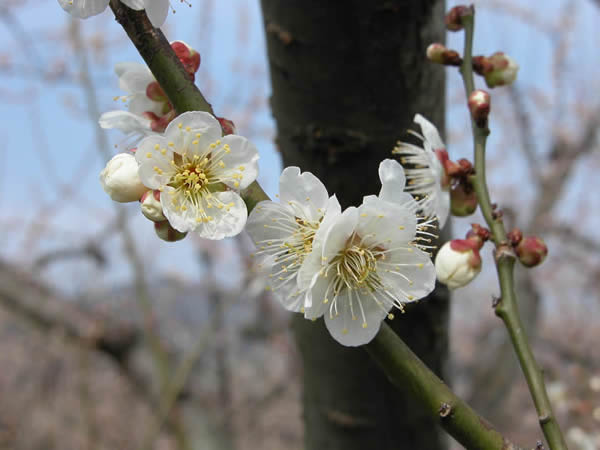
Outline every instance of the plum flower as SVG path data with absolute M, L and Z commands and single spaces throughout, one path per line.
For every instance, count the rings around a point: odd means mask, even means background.
M 324 315 L 326 327 L 336 340 L 345 346 L 357 346 L 369 342 L 377 333 L 384 318 L 393 318 L 391 311 L 394 307 L 402 311 L 404 304 L 424 297 L 433 290 L 435 283 L 435 270 L 429 255 L 412 244 L 416 234 L 416 216 L 406 208 L 372 196 L 367 198 L 359 208 L 351 207 L 335 218 L 323 239 L 319 251 L 315 251 L 303 264 L 298 282 L 307 289 L 305 316 L 312 319 Z
M 104 113 L 100 118 L 99 123 L 102 128 L 109 129 L 116 128 L 128 135 L 128 140 L 134 142 L 143 137 L 159 132 L 163 132 L 168 124 L 175 116 L 175 111 L 150 71 L 145 65 L 133 62 L 125 62 L 115 64 L 115 71 L 119 79 L 119 87 L 129 95 L 114 98 L 128 103 L 128 111 L 115 110 Z
M 313 243 L 314 250 L 304 261 L 298 276 L 298 288 L 306 290 L 305 307 L 305 317 L 311 319 L 323 316 L 328 330 L 337 341 L 346 346 L 357 346 L 369 342 L 378 332 L 382 320 L 386 317 L 393 318 L 391 311 L 394 307 L 402 311 L 404 304 L 424 297 L 432 291 L 435 285 L 435 269 L 429 256 L 416 242 L 422 230 L 416 214 L 418 206 L 409 194 L 400 195 L 400 201 L 391 202 L 385 199 L 391 180 L 387 178 L 379 197 L 367 196 L 359 208 L 352 207 L 333 218 L 323 234 L 317 237 Z M 389 167 L 394 163 L 402 170 L 398 162 L 387 160 L 380 165 L 380 172 L 389 175 Z M 402 194 L 404 176 L 394 179 Z
M 145 9 L 147 15 L 153 26 L 159 28 L 164 24 L 168 13 L 169 5 L 169 0 L 121 0 L 122 3 L 135 10 L 141 10 Z M 83 19 L 102 13 L 109 4 L 109 0 L 58 0 L 61 7 L 75 17 Z
M 255 255 L 262 266 L 268 266 L 270 270 L 270 283 L 268 289 L 272 291 L 286 309 L 296 312 L 303 310 L 304 291 L 298 288 L 297 281 L 298 272 L 304 260 L 313 251 L 313 241 L 325 231 L 332 218 L 341 213 L 341 208 L 336 196 L 329 197 L 326 189 L 322 182 L 310 172 L 300 173 L 299 167 L 287 167 L 280 176 L 280 202 L 262 201 L 253 210 L 248 219 L 246 229 L 258 249 Z
M 437 217 L 439 228 L 443 227 L 449 215 L 450 203 L 449 187 L 442 160 L 447 159 L 447 153 L 444 145 L 435 126 L 418 113 L 413 120 L 421 126 L 422 135 L 413 131 L 408 131 L 423 142 L 423 147 L 399 141 L 391 153 L 402 155 L 401 161 L 404 166 L 409 165 L 405 170 L 408 185 L 405 190 L 416 196 L 423 214 L 428 217 Z
M 195 231 L 202 237 L 210 239 L 220 239 L 238 234 L 244 227 L 247 217 L 246 205 L 237 191 L 245 188 L 256 179 L 258 172 L 258 154 L 256 148 L 246 138 L 235 135 L 221 136 L 221 128 L 218 121 L 209 113 L 193 111 L 182 114 L 169 124 L 163 136 L 157 135 L 146 137 L 140 142 L 136 154 L 141 181 L 150 189 L 159 189 L 163 212 L 172 227 L 181 232 Z

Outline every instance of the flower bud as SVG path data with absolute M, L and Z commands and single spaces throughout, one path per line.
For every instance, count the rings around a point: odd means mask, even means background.
M 105 168 L 101 171 L 99 179 L 103 189 L 110 196 L 112 200 L 123 203 L 128 202 L 138 201 L 147 189 L 142 183 L 138 174 L 138 163 L 133 155 L 126 153 L 120 153 L 113 157 L 107 164 Z
M 437 279 L 442 283 L 447 285 L 449 289 L 455 289 L 467 285 L 478 275 L 481 270 L 481 258 L 477 248 L 477 244 L 469 240 L 456 239 L 444 244 L 439 251 L 435 259 L 435 264 Z
M 183 65 L 186 71 L 193 79 L 195 76 L 195 74 L 199 68 L 201 61 L 200 54 L 191 47 L 182 41 L 175 41 L 171 43 L 171 47 Z
M 232 134 L 235 134 L 236 130 L 234 122 L 228 119 L 221 117 L 216 117 L 220 124 L 222 129 L 223 133 L 224 136 Z
M 181 240 L 186 237 L 187 233 L 183 233 L 173 228 L 167 220 L 160 222 L 155 222 L 154 225 L 155 231 L 157 236 L 161 239 L 168 242 L 175 242 Z
M 481 128 L 486 126 L 490 110 L 490 101 L 491 103 L 490 95 L 486 91 L 480 90 L 474 90 L 469 97 L 468 102 L 468 106 L 472 117 L 477 126 Z
M 490 231 L 486 228 L 476 223 L 471 224 L 472 228 L 467 232 L 466 239 L 471 241 L 477 245 L 477 249 L 481 249 L 484 243 L 489 239 L 490 235 Z
M 468 216 L 472 214 L 476 211 L 478 204 L 477 197 L 473 187 L 469 181 L 465 178 L 461 178 L 454 180 L 450 187 L 451 214 L 455 216 L 462 217 Z
M 140 199 L 142 213 L 145 217 L 154 222 L 161 222 L 167 220 L 163 213 L 162 206 L 160 200 L 160 191 L 156 190 L 149 190 L 144 193 Z
M 474 14 L 474 10 L 472 6 L 459 5 L 454 7 L 446 14 L 445 19 L 446 28 L 450 31 L 458 31 L 464 29 L 463 18 Z
M 507 235 L 507 237 L 512 246 L 515 247 L 520 243 L 523 238 L 523 234 L 521 230 L 518 228 L 514 228 L 514 229 L 510 231 Z
M 446 65 L 459 66 L 462 62 L 460 55 L 456 51 L 447 49 L 443 44 L 437 43 L 433 43 L 428 46 L 426 51 L 426 55 L 429 60 L 435 63 Z
M 484 76 L 486 83 L 489 88 L 511 84 L 515 81 L 520 66 L 511 58 L 502 52 L 497 52 L 486 59 L 491 67 L 485 71 Z
M 548 249 L 544 241 L 540 238 L 533 236 L 527 236 L 522 239 L 516 247 L 516 252 L 520 262 L 527 267 L 533 267 L 542 263 L 546 257 L 548 252 Z

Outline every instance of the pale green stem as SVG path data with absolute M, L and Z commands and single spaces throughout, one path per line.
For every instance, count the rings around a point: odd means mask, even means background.
M 486 143 L 489 130 L 486 126 L 480 127 L 472 120 L 472 128 L 474 140 L 474 162 L 475 174 L 472 178 L 480 209 L 491 232 L 492 238 L 496 246 L 495 257 L 500 286 L 501 297 L 495 306 L 495 312 L 503 321 L 507 329 L 525 377 L 536 408 L 540 425 L 551 450 L 568 450 L 558 424 L 552 410 L 546 391 L 542 373 L 538 366 L 530 346 L 520 318 L 514 286 L 513 270 L 515 261 L 515 254 L 507 240 L 507 234 L 502 220 L 494 217 L 486 180 L 486 164 L 485 159 Z M 475 88 L 472 67 L 472 53 L 474 26 L 474 15 L 463 18 L 465 36 L 463 60 L 460 70 L 463 79 L 467 100 Z

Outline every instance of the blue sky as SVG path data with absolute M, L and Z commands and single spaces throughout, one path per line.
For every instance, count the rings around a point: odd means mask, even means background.
M 15 36 L 15 27 L 4 20 L 0 27 L 0 96 L 0 134 L 6 146 L 0 150 L 0 220 L 6 231 L 0 237 L 3 256 L 28 264 L 37 254 L 87 240 L 114 216 L 114 206 L 100 188 L 96 176 L 105 163 L 95 146 L 95 123 L 87 119 L 83 90 L 72 80 L 40 79 L 39 68 L 53 72 L 63 63 L 69 73 L 78 73 L 67 31 L 70 17 L 62 11 L 55 0 L 39 0 L 14 8 L 14 16 L 31 41 L 31 48 L 23 44 L 23 36 Z M 197 49 L 203 57 L 197 80 L 218 114 L 228 117 L 238 124 L 238 132 L 253 139 L 261 152 L 261 183 L 272 196 L 276 192 L 280 161 L 272 143 L 274 125 L 268 107 L 269 79 L 258 0 L 193 0 L 191 9 L 175 1 L 176 14 L 170 14 L 163 29 L 169 40 L 184 40 Z M 520 62 L 519 86 L 548 91 L 553 86 L 552 67 L 553 42 L 542 32 L 494 5 L 499 2 L 480 1 L 478 7 L 475 53 L 490 53 L 503 49 Z M 92 72 L 101 111 L 122 107 L 111 99 L 120 93 L 112 68 L 117 61 L 142 61 L 109 11 L 80 23 L 88 44 L 104 40 L 108 47 L 92 56 Z M 591 74 L 598 66 L 598 8 L 582 0 L 572 14 L 577 26 L 569 38 L 570 49 L 565 60 L 572 68 L 571 82 L 563 87 L 567 103 L 586 92 L 596 95 L 597 87 Z M 137 204 L 127 206 L 136 235 L 157 272 L 164 271 L 191 276 L 198 275 L 189 239 L 175 245 L 163 243 L 154 238 L 150 223 L 138 214 Z M 448 123 L 450 156 L 454 159 L 470 157 L 472 149 L 464 131 L 468 116 L 464 104 L 454 104 L 460 79 L 454 70 L 448 70 Z M 526 176 L 519 153 L 514 150 L 514 133 L 496 116 L 492 121 L 493 132 L 490 141 L 492 164 L 514 163 L 517 168 L 511 176 Z M 86 272 L 79 280 L 82 288 L 86 283 L 125 280 L 129 275 L 118 262 L 119 242 L 112 240 L 106 244 L 114 252 L 112 269 L 101 274 L 77 266 L 69 269 L 72 273 Z M 520 3 L 525 10 L 532 11 L 542 27 L 564 14 L 564 0 L 544 1 L 544 10 L 534 10 L 524 2 Z M 581 188 L 575 182 L 569 191 L 565 205 L 579 205 Z M 535 135 L 540 151 L 545 148 L 549 131 L 536 124 Z M 506 183 L 506 172 L 493 171 L 490 180 L 493 189 Z M 462 50 L 462 33 L 450 33 L 447 45 Z M 122 137 L 117 130 L 108 134 L 111 144 L 119 143 Z M 577 117 L 564 117 L 565 126 L 577 126 Z M 76 193 L 71 199 L 59 185 L 72 188 Z M 505 102 L 500 92 L 493 102 Z M 32 235 L 41 238 L 32 245 Z M 58 214 L 44 215 L 57 208 Z M 572 213 L 565 207 L 567 217 Z

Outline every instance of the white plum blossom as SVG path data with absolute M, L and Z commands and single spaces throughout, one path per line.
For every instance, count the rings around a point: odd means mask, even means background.
M 422 134 L 412 131 L 408 131 L 422 141 L 423 147 L 403 142 L 398 142 L 392 153 L 402 155 L 401 161 L 405 169 L 407 184 L 406 191 L 416 196 L 423 214 L 427 217 L 437 217 L 439 229 L 443 227 L 447 220 L 450 208 L 450 198 L 449 187 L 442 161 L 447 158 L 447 153 L 444 145 L 435 126 L 418 113 L 414 118 L 414 122 L 420 125 Z
M 164 24 L 169 10 L 169 0 L 121 0 L 122 3 L 135 10 L 141 10 L 145 9 L 147 15 L 153 26 L 159 28 Z M 108 6 L 110 0 L 58 0 L 61 7 L 66 11 L 75 17 L 83 19 L 102 13 Z
M 121 153 L 114 156 L 106 165 L 100 174 L 100 182 L 105 192 L 110 196 L 112 200 L 123 203 L 128 202 L 138 201 L 147 189 L 143 184 L 138 174 L 138 164 L 134 156 L 128 153 Z
M 279 180 L 280 202 L 264 201 L 258 203 L 249 216 L 246 229 L 257 247 L 256 257 L 261 266 L 270 268 L 269 287 L 286 309 L 296 312 L 302 311 L 304 306 L 304 292 L 298 288 L 297 275 L 304 260 L 313 250 L 313 241 L 321 235 L 335 216 L 341 214 L 341 208 L 336 196 L 329 197 L 326 189 L 322 182 L 310 172 L 301 173 L 299 167 L 286 167 L 282 173 Z
M 321 234 L 316 236 L 312 244 L 313 250 L 304 260 L 297 278 L 299 290 L 306 291 L 304 304 L 305 318 L 312 319 L 324 316 L 326 326 L 336 340 L 345 346 L 357 346 L 369 342 L 378 332 L 382 320 L 393 315 L 391 311 L 394 307 L 402 311 L 404 304 L 425 297 L 435 288 L 435 269 L 429 255 L 417 242 L 430 223 L 420 224 L 416 213 L 419 206 L 412 196 L 404 192 L 404 171 L 398 162 L 389 159 L 381 162 L 379 170 L 382 186 L 379 196 L 366 196 L 360 208 L 351 207 L 330 219 Z
M 115 71 L 119 79 L 119 88 L 128 93 L 128 95 L 115 97 L 115 100 L 121 100 L 127 103 L 129 111 L 117 110 L 107 112 L 101 115 L 99 123 L 102 128 L 108 129 L 117 128 L 126 134 L 133 143 L 143 137 L 164 131 L 167 124 L 175 117 L 175 112 L 150 71 L 144 64 L 132 62 L 124 62 L 115 64 Z
M 368 343 L 377 333 L 385 317 L 394 318 L 391 310 L 395 307 L 402 311 L 404 304 L 425 297 L 435 288 L 435 269 L 428 254 L 413 243 L 417 233 L 417 218 L 413 209 L 383 200 L 375 196 L 367 196 L 359 208 L 351 207 L 335 218 L 320 242 L 315 243 L 316 250 L 305 260 L 298 278 L 300 288 L 307 289 L 305 304 L 305 318 L 313 319 L 323 315 L 327 329 L 336 340 L 346 346 L 356 346 Z
M 244 227 L 247 217 L 246 205 L 238 193 L 256 179 L 258 172 L 258 151 L 246 138 L 235 135 L 221 136 L 221 128 L 218 121 L 211 115 L 205 112 L 192 111 L 181 114 L 168 125 L 164 134 L 146 137 L 140 142 L 136 154 L 140 177 L 146 188 L 159 190 L 163 213 L 173 228 L 181 232 L 193 231 L 207 239 L 220 239 L 238 234 Z

